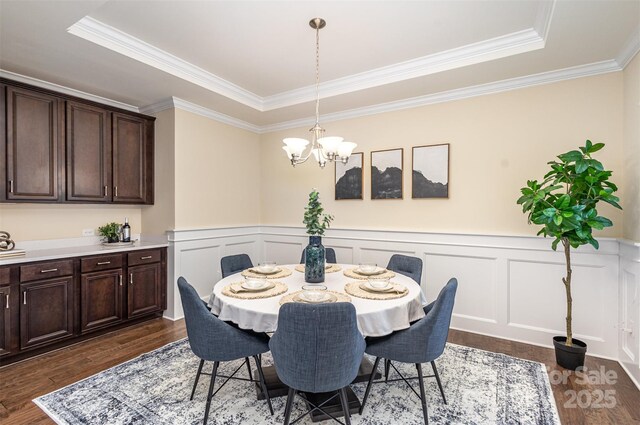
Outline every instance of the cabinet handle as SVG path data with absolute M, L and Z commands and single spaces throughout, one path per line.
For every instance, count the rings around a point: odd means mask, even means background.
M 114 186 L 114 196 L 117 197 L 118 195 L 118 190 L 117 186 Z
M 133 283 L 133 273 L 130 273 L 130 276 L 129 283 L 133 285 L 134 281 Z
M 7 309 L 11 308 L 9 306 L 9 294 L 7 294 L 6 297 L 6 309 Z
M 26 291 L 24 292 L 23 293 L 23 304 L 26 305 L 27 303 L 27 295 Z
M 45 273 L 54 272 L 58 271 L 58 268 L 55 268 L 51 269 L 45 269 L 40 271 L 40 273 Z
M 107 197 L 108 195 L 108 186 L 105 185 L 104 188 L 104 197 Z
M 110 261 L 106 261 L 102 262 L 97 262 L 97 265 L 107 265 L 111 263 Z
M 146 256 L 140 257 L 140 260 L 144 260 L 151 259 L 154 257 L 150 255 L 151 256 Z
M 12 193 L 14 192 L 13 180 L 9 180 L 9 192 Z
M 40 273 L 47 273 L 56 272 L 59 270 L 57 269 L 47 269 L 45 270 L 40 270 Z
M 122 286 L 123 286 L 123 278 L 121 273 L 119 276 L 119 285 Z

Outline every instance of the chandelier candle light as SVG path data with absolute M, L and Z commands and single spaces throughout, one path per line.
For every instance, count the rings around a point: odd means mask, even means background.
M 328 137 L 324 136 L 325 131 L 319 124 L 319 30 L 325 27 L 326 23 L 324 19 L 320 18 L 314 18 L 309 23 L 310 27 L 316 30 L 316 98 L 315 125 L 309 131 L 311 134 L 311 144 L 309 148 L 309 141 L 301 138 L 287 138 L 283 139 L 284 144 L 283 149 L 285 151 L 293 166 L 306 162 L 313 152 L 313 154 L 320 167 L 323 169 L 327 162 L 331 162 L 339 159 L 343 163 L 347 163 L 350 156 L 357 145 L 354 143 L 346 141 L 341 137 L 332 136 Z

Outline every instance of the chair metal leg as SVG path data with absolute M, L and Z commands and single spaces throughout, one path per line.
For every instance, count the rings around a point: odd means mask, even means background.
M 444 393 L 442 384 L 436 367 L 435 361 L 431 361 L 431 363 L 434 373 L 435 377 L 441 393 L 444 403 L 445 404 L 447 404 L 446 398 Z
M 195 392 L 203 366 L 205 362 L 202 358 L 200 362 L 195 380 L 190 398 L 190 400 L 194 400 L 193 399 Z
M 368 383 L 359 411 L 359 414 L 362 415 L 365 405 L 366 402 L 369 395 L 373 380 L 377 371 L 377 369 L 380 359 L 379 357 L 376 357 Z
M 389 381 L 388 380 L 389 374 L 391 367 L 391 361 L 387 359 L 385 359 L 384 368 L 385 378 L 385 382 Z
M 267 387 L 265 381 L 260 359 L 257 354 L 254 358 L 256 364 L 260 383 L 262 391 L 264 394 L 271 414 L 273 417 L 274 412 Z
M 211 375 L 211 379 L 207 399 L 203 424 L 206 425 L 208 419 L 213 392 L 214 387 L 215 383 L 215 379 L 217 374 L 217 370 L 219 365 L 219 361 L 215 361 L 213 367 Z
M 418 374 L 418 378 L 420 389 L 420 395 L 423 413 L 425 425 L 428 425 L 428 415 L 426 399 L 426 395 L 425 393 L 423 377 L 421 365 L 420 363 L 416 363 L 416 367 Z
M 245 357 L 245 361 L 247 366 L 248 374 L 250 380 L 253 380 L 250 364 L 249 359 L 248 357 Z
M 290 417 L 293 404 L 296 394 L 297 391 L 292 388 L 289 388 L 288 393 L 287 399 L 284 416 L 284 425 L 289 425 Z
M 350 419 L 350 415 L 348 401 L 347 393 L 345 388 L 341 388 L 341 389 L 337 391 L 339 392 L 339 396 L 343 411 L 346 425 L 351 425 Z

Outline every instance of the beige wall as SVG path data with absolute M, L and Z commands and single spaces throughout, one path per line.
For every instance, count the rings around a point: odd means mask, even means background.
M 205 117 L 177 109 L 175 115 L 175 229 L 184 229 L 207 227 L 220 227 L 240 225 L 256 225 L 260 220 L 259 183 L 261 165 L 259 135 L 224 124 Z
M 174 228 L 175 222 L 175 109 L 170 109 L 157 113 L 155 124 L 155 162 L 154 172 L 155 184 L 154 205 L 142 207 L 142 230 L 145 235 L 164 235 L 166 230 Z
M 640 242 L 640 54 L 636 54 L 635 58 L 628 64 L 623 73 L 624 87 L 624 143 L 623 147 L 624 167 L 624 181 L 625 195 L 623 199 L 624 217 L 624 228 L 623 237 L 633 241 Z
M 364 201 L 334 201 L 334 164 L 323 170 L 311 162 L 293 168 L 288 162 L 281 147 L 283 137 L 307 137 L 306 129 L 289 130 L 263 135 L 261 147 L 265 166 L 261 168 L 262 223 L 270 225 L 300 225 L 308 192 L 314 187 L 319 190 L 326 210 L 335 215 L 334 228 L 380 229 L 483 234 L 534 235 L 537 229 L 530 227 L 516 202 L 520 188 L 531 178 L 541 179 L 548 169 L 546 163 L 559 154 L 582 145 L 588 139 L 605 142 L 608 146 L 596 156 L 609 168 L 615 171 L 613 180 L 621 185 L 623 168 L 622 151 L 623 105 L 622 72 L 597 76 L 366 117 L 326 123 L 327 135 L 340 135 L 359 144 L 356 151 L 365 152 Z M 450 143 L 450 199 L 411 200 L 411 146 Z M 404 147 L 404 200 L 370 200 L 370 151 Z M 618 237 L 622 235 L 622 214 L 605 205 L 599 212 L 614 220 L 614 227 L 598 233 L 602 236 Z
M 141 211 L 139 207 L 112 205 L 73 205 L 63 204 L 59 205 L 47 204 L 0 204 L 0 229 L 9 232 L 15 241 L 20 241 L 82 237 L 82 229 L 94 229 L 97 236 L 97 228 L 108 222 L 115 222 L 122 223 L 127 216 L 132 229 L 132 233 L 136 234 L 141 232 Z

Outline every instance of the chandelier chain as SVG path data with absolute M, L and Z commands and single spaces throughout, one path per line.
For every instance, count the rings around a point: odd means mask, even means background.
M 320 123 L 319 122 L 319 102 L 320 98 L 319 91 L 319 62 L 320 58 L 319 53 L 319 33 L 320 29 L 319 26 L 316 30 L 316 124 Z

